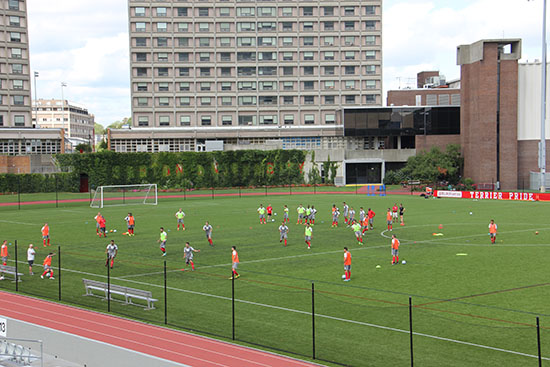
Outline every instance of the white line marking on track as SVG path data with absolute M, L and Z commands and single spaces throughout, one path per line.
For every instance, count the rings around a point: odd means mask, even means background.
M 538 358 L 538 356 L 515 351 L 511 350 L 474 343 L 453 339 L 417 332 L 413 332 L 413 335 L 421 336 L 427 338 L 475 347 L 490 350 L 517 355 L 532 358 Z M 340 318 L 332 316 L 320 314 L 314 316 L 322 318 L 375 328 L 402 333 L 410 333 L 410 331 L 376 324 Z M 236 302 L 262 307 L 306 315 L 310 316 L 311 312 L 298 310 L 272 305 L 234 298 Z M 233 298 L 218 295 L 195 291 L 172 287 L 169 286 L 165 288 L 175 291 L 219 299 L 229 301 Z M 116 277 L 111 277 L 111 279 L 115 279 L 145 286 L 160 288 L 164 288 L 164 286 L 133 280 Z M 85 272 L 77 270 L 62 268 L 62 271 L 70 272 L 104 278 L 108 276 Z M 550 360 L 548 357 L 541 357 L 545 360 Z M 25 263 L 23 260 L 19 262 Z

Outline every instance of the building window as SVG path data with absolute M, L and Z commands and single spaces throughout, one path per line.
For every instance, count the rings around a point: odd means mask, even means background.
M 21 25 L 20 17 L 18 16 L 10 16 L 9 19 L 9 25 L 13 27 L 20 27 Z
M 201 17 L 208 17 L 209 15 L 209 8 L 203 7 L 199 8 L 198 9 L 198 15 Z
M 145 32 L 146 30 L 146 23 L 144 22 L 139 22 L 135 23 L 135 28 L 136 32 Z
M 304 123 L 307 124 L 314 124 L 315 122 L 315 116 L 310 114 L 306 114 L 305 116 L 304 114 Z
M 201 67 L 200 70 L 200 76 L 211 76 L 211 68 L 205 67 Z
M 159 97 L 158 100 L 158 105 L 163 107 L 168 106 L 170 105 L 168 97 Z
M 325 66 L 324 69 L 324 75 L 334 75 L 335 73 L 335 67 L 333 66 Z
M 185 62 L 189 61 L 189 53 L 178 53 L 177 55 L 179 63 L 180 62 Z
M 176 39 L 178 40 L 178 46 L 181 47 L 188 47 L 189 45 L 189 38 L 185 37 L 180 37 Z
M 344 42 L 346 46 L 353 46 L 355 43 L 355 37 L 353 36 L 345 36 L 344 38 Z
M 293 59 L 293 53 L 291 52 L 283 52 L 283 61 L 292 61 Z
M 24 84 L 23 80 L 20 80 L 16 79 L 18 80 L 13 80 L 12 85 L 13 83 L 13 89 L 20 90 L 22 90 L 24 86 Z
M 177 16 L 179 17 L 188 16 L 188 8 L 183 7 L 179 7 L 178 9 L 177 7 Z
M 335 87 L 335 82 L 331 80 L 329 81 L 325 81 L 324 84 L 325 89 L 334 89 Z
M 231 106 L 232 104 L 232 97 L 221 97 L 221 102 L 222 106 Z
M 276 52 L 260 52 L 258 55 L 258 59 L 261 61 L 276 61 L 276 56 L 277 56 Z
M 260 96 L 259 99 L 259 104 L 262 105 L 272 105 L 277 104 L 277 97 L 273 96 Z
M 275 46 L 276 44 L 276 38 L 274 37 L 258 37 L 258 46 Z
M 157 60 L 160 62 L 167 62 L 168 60 L 168 53 L 158 53 L 157 56 Z
M 376 103 L 376 95 L 366 95 L 366 102 L 367 104 L 371 104 Z
M 239 115 L 238 118 L 238 124 L 241 125 L 256 125 L 256 116 L 254 115 Z
M 211 89 L 211 83 L 207 82 L 201 82 L 200 85 L 200 90 L 203 91 L 210 91 Z
M 136 55 L 136 61 L 139 62 L 146 62 L 147 60 L 147 53 L 140 53 L 142 52 L 134 54 Z
M 355 7 L 349 6 L 345 7 L 344 8 L 344 15 L 348 16 L 352 16 L 355 15 Z
M 230 115 L 222 115 L 221 117 L 221 121 L 222 125 L 226 126 L 228 125 L 232 125 L 232 116 Z
M 207 37 L 200 37 L 199 40 L 199 46 L 202 47 L 209 47 L 211 42 L 211 39 Z
M 334 60 L 335 58 L 335 53 L 332 51 L 325 51 L 324 54 L 324 60 L 329 61 Z
M 209 62 L 210 60 L 210 53 L 206 52 L 203 52 L 199 53 L 199 61 L 202 62 Z
M 183 115 L 181 116 L 180 117 L 180 126 L 190 126 L 191 120 L 190 116 L 188 115 Z
M 251 46 L 255 46 L 256 42 L 255 38 L 251 37 L 238 37 L 237 40 L 237 45 L 240 46 L 244 46 L 246 47 Z
M 221 7 L 223 8 L 219 8 L 219 15 L 222 17 L 230 16 L 230 8 L 226 7 Z
M 285 81 L 284 83 L 283 81 L 283 90 L 287 91 L 291 91 L 294 90 L 294 82 L 289 81 Z
M 254 67 L 238 67 L 237 70 L 239 76 L 251 76 L 256 75 L 256 68 Z
M 135 38 L 135 43 L 136 47 L 146 47 L 147 45 L 147 39 L 143 37 L 139 37 Z
M 283 37 L 282 41 L 282 45 L 285 46 L 293 46 L 293 37 Z M 311 36 L 310 38 L 312 38 Z
M 345 75 L 354 75 L 355 73 L 356 66 L 355 68 L 355 66 L 351 66 L 347 65 L 349 66 L 345 66 Z
M 283 104 L 288 105 L 293 105 L 294 103 L 294 96 L 283 96 Z
M 12 73 L 15 74 L 22 74 L 23 72 L 23 65 L 21 64 L 12 64 Z
M 375 45 L 376 43 L 376 36 L 371 35 L 367 35 L 365 38 L 365 44 L 368 45 Z
M 345 98 L 345 103 L 348 104 L 355 104 L 356 98 L 356 96 L 354 95 L 346 95 Z
M 276 86 L 275 82 L 271 81 L 265 81 L 259 83 L 259 89 L 262 90 L 276 90 Z
M 313 16 L 313 7 L 302 7 L 302 15 L 305 16 Z
M 303 89 L 306 90 L 313 90 L 314 88 L 314 81 L 304 81 L 303 84 Z
M 326 16 L 333 16 L 334 14 L 334 7 L 332 6 L 324 6 L 323 9 L 323 14 Z
M 355 81 L 353 80 L 348 80 L 346 81 L 345 82 L 345 89 L 351 90 L 355 89 Z
M 327 105 L 331 105 L 335 104 L 335 96 L 333 95 L 326 95 L 328 96 L 324 96 L 324 103 Z
M 169 76 L 169 73 L 168 68 L 162 67 L 161 68 L 157 68 L 157 76 L 161 77 L 165 77 Z
M 156 37 L 157 47 L 167 47 L 168 45 L 168 39 L 165 37 L 158 37 L 157 39 Z
M 255 8 L 249 7 L 240 7 L 238 8 L 237 9 L 237 16 L 249 17 L 255 15 Z
M 13 95 L 13 104 L 16 105 L 24 105 L 24 96 L 15 95 L 14 97 Z
M 375 60 L 376 58 L 376 51 L 374 50 L 369 50 L 365 51 L 365 56 L 366 60 Z
M 313 96 L 304 96 L 304 104 L 314 104 L 315 102 L 315 97 Z
M 141 83 L 137 83 L 137 91 L 140 92 L 147 92 L 148 90 L 148 84 L 143 82 L 139 82 Z
M 146 12 L 145 7 L 138 7 L 134 8 L 134 15 L 137 16 L 145 16 L 146 14 Z
M 9 0 L 8 6 L 9 8 L 9 10 L 20 10 L 20 7 L 19 0 Z
M 267 67 L 259 67 L 258 70 L 258 75 L 276 75 L 276 70 L 277 70 L 276 66 L 271 66 Z
M 202 22 L 198 24 L 199 28 L 199 32 L 209 32 L 210 28 L 210 27 L 209 23 L 202 23 Z
M 138 117 L 138 126 L 143 127 L 150 125 L 149 124 L 149 118 L 146 116 L 142 116 Z
M 25 126 L 25 116 L 23 115 L 15 115 L 14 118 L 14 125 L 17 127 L 21 127 Z
M 232 89 L 232 83 L 230 82 L 222 82 L 221 85 L 221 91 L 231 91 Z
M 10 36 L 10 42 L 21 42 L 21 33 L 19 32 L 9 32 Z
M 305 46 L 313 46 L 314 44 L 314 38 L 309 36 L 305 37 L 302 37 L 304 47 Z
M 348 21 L 344 22 L 344 29 L 347 31 L 351 30 L 355 30 L 355 22 L 353 21 Z
M 324 45 L 327 46 L 333 46 L 334 44 L 334 37 L 332 36 L 325 36 L 323 39 Z
M 211 101 L 211 97 L 202 97 L 200 98 L 201 106 L 210 106 L 212 104 Z
M 310 61 L 314 60 L 314 53 L 309 51 L 307 52 L 303 52 L 303 60 L 306 61 Z
M 366 80 L 366 89 L 375 89 L 376 87 L 376 81 L 374 80 Z
M 167 23 L 163 22 L 160 22 L 156 24 L 157 32 L 167 32 Z
M 227 47 L 231 46 L 231 38 L 227 37 L 220 37 L 219 40 L 219 45 L 222 47 Z
M 179 105 L 182 106 L 190 106 L 190 97 L 180 97 L 179 100 Z
M 258 7 L 258 16 L 263 17 L 275 17 L 276 15 L 276 8 L 274 7 Z
M 156 15 L 159 17 L 163 17 L 167 16 L 167 8 L 165 7 L 157 7 L 156 10 Z
M 366 31 L 367 30 L 375 30 L 376 28 L 376 21 L 369 21 L 371 20 L 365 22 Z
M 226 22 L 223 22 L 219 25 L 221 33 L 222 32 L 230 32 L 230 23 Z
M 284 124 L 286 125 L 290 125 L 294 124 L 294 115 L 284 115 Z
M 355 60 L 355 52 L 353 51 L 346 51 L 345 54 L 345 60 Z
M 179 90 L 182 91 L 190 91 L 190 83 L 188 82 L 180 82 L 179 85 Z
M 0 126 L 4 126 L 4 116 L 0 115 Z
M 144 97 L 140 97 L 138 98 L 137 99 L 137 105 L 141 107 L 148 106 L 148 98 Z
M 334 124 L 335 122 L 335 115 L 333 114 L 328 114 L 326 115 L 325 116 L 325 124 Z
M 11 48 L 11 58 L 17 59 L 21 59 L 22 57 L 22 49 L 18 48 Z
M 178 73 L 179 71 L 179 76 L 189 76 L 190 74 L 190 69 L 187 67 L 183 68 L 179 68 Z
M 237 60 L 240 61 L 255 61 L 256 59 L 256 53 L 252 52 L 238 52 L 237 55 Z
M 365 7 L 366 15 L 375 15 L 376 13 L 376 6 L 372 5 L 368 5 L 366 6 Z
M 277 124 L 278 122 L 278 120 L 277 115 L 263 115 L 265 116 L 260 116 L 260 124 L 269 125 Z
M 304 22 L 302 23 L 303 27 L 303 31 L 313 31 L 313 22 Z
M 170 124 L 170 116 L 159 116 L 159 126 L 169 126 Z
M 255 96 L 240 96 L 242 97 L 238 97 L 238 104 L 242 106 L 252 105 L 256 105 L 257 104 L 256 100 L 257 101 Z
M 282 31 L 289 32 L 291 32 L 293 29 L 293 22 L 282 22 Z
M 334 22 L 332 21 L 325 21 L 324 23 L 323 21 L 323 26 L 325 31 L 334 30 Z
M 188 32 L 189 30 L 189 24 L 187 23 L 179 22 L 181 23 L 177 23 L 177 28 L 178 32 Z
M 207 115 L 201 117 L 201 125 L 204 126 L 210 126 L 211 124 L 211 116 Z
M 374 65 L 367 65 L 365 71 L 367 75 L 371 75 L 376 74 L 376 66 Z
M 283 17 L 291 17 L 293 14 L 293 8 L 289 7 L 283 7 L 281 11 Z
M 294 75 L 294 67 L 286 67 L 286 66 L 282 68 L 283 70 L 283 75 L 285 76 L 289 76 Z

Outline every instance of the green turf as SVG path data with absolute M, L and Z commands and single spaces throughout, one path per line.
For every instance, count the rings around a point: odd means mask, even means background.
M 109 229 L 118 229 L 106 239 L 96 237 L 94 216 L 98 211 L 80 203 L 61 207 L 43 206 L 1 208 L 0 234 L 11 242 L 18 241 L 20 267 L 26 274 L 25 257 L 27 244 L 37 244 L 37 262 L 41 263 L 48 250 L 41 246 L 40 229 L 45 221 L 50 223 L 53 247 L 61 246 L 63 301 L 106 311 L 108 303 L 98 297 L 84 297 L 82 278 L 105 280 L 104 253 L 108 240 L 113 237 L 120 248 L 111 276 L 112 283 L 150 290 L 158 300 L 155 311 L 111 302 L 112 312 L 154 323 L 164 323 L 164 260 L 167 264 L 168 324 L 228 339 L 232 337 L 232 314 L 230 268 L 230 247 L 235 244 L 239 250 L 241 278 L 235 281 L 235 336 L 238 341 L 267 347 L 307 357 L 312 355 L 312 282 L 315 286 L 316 357 L 320 359 L 355 366 L 407 365 L 410 361 L 408 296 L 413 302 L 414 361 L 422 366 L 515 366 L 535 364 L 537 352 L 535 320 L 540 315 L 543 355 L 550 357 L 550 326 L 547 321 L 550 288 L 545 263 L 550 235 L 545 203 L 432 199 L 407 196 L 370 197 L 352 194 L 313 195 L 288 195 L 171 199 L 162 198 L 157 206 L 116 206 L 102 209 Z M 375 230 L 366 233 L 366 246 L 358 246 L 351 230 L 341 223 L 339 228 L 330 227 L 330 208 L 334 202 L 341 207 L 344 200 L 357 209 L 371 207 L 376 211 Z M 407 261 L 406 265 L 391 266 L 389 233 L 385 230 L 385 210 L 396 201 L 406 207 L 405 226 L 396 225 L 393 231 L 401 240 L 400 258 Z M 297 225 L 295 208 L 300 204 L 314 204 L 318 211 L 311 251 L 305 246 L 303 226 Z M 58 282 L 25 275 L 19 286 L 20 291 L 38 296 L 58 299 Z M 281 220 L 283 203 L 292 209 L 288 248 L 280 246 L 277 228 Z M 195 254 L 196 272 L 183 272 L 182 248 L 186 240 L 202 252 Z M 274 205 L 276 222 L 258 225 L 256 209 L 260 203 Z M 348 246 L 353 256 L 351 283 L 342 282 L 343 246 Z M 136 218 L 136 237 L 125 237 L 125 216 L 130 209 Z M 167 256 L 163 258 L 157 244 L 160 225 L 168 229 Z M 492 217 L 499 226 L 498 244 L 490 245 L 487 226 Z M 186 232 L 176 231 L 174 214 L 180 206 L 185 210 Z M 209 246 L 201 229 L 207 219 L 213 226 L 214 249 Z M 16 283 L 1 281 L 0 288 L 14 291 Z M 9 249 L 14 260 L 14 245 Z

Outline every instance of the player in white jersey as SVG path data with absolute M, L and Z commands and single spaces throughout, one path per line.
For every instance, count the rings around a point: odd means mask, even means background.
M 311 226 L 315 224 L 315 216 L 317 211 L 313 205 L 311 207 L 310 217 L 309 215 L 310 220 L 309 222 Z
M 33 264 L 35 259 L 35 255 L 36 253 L 34 249 L 33 244 L 29 244 L 29 247 L 27 251 L 27 259 L 29 267 L 29 275 L 34 275 L 33 270 Z
M 345 203 L 347 202 L 343 202 L 343 210 L 344 220 L 345 224 L 349 225 L 348 220 L 349 210 L 349 206 Z
M 210 225 L 208 221 L 207 221 L 203 227 L 203 232 L 204 230 L 207 239 L 211 247 L 212 246 L 213 248 L 212 233 L 213 227 Z
M 352 225 L 355 220 L 355 213 L 356 213 L 354 209 L 352 208 L 354 207 L 350 207 L 349 212 L 349 216 L 348 223 Z
M 194 249 L 194 248 L 190 246 L 189 242 L 186 242 L 184 250 L 184 257 L 186 265 L 191 265 L 193 272 L 195 269 L 193 259 L 193 254 L 201 251 L 198 249 Z M 185 271 L 185 268 L 180 270 Z
M 363 207 L 360 207 L 359 218 L 361 223 L 363 223 L 366 217 L 366 212 L 365 212 Z
M 114 260 L 116 256 L 118 253 L 118 247 L 115 243 L 114 240 L 110 240 L 112 241 L 107 245 L 105 253 L 107 254 L 107 259 L 105 265 L 105 266 L 109 266 L 109 261 L 110 263 L 110 268 L 112 269 L 114 264 Z
M 287 238 L 289 230 L 288 225 L 287 227 L 284 220 L 280 226 L 279 225 L 280 239 L 280 243 L 284 241 L 284 245 L 286 248 L 287 244 Z

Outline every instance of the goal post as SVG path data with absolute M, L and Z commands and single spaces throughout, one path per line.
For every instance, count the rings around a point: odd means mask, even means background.
M 94 208 L 102 208 L 108 206 L 135 205 L 157 205 L 158 201 L 157 184 L 139 184 L 135 185 L 115 185 L 99 186 L 95 191 L 90 206 Z

